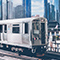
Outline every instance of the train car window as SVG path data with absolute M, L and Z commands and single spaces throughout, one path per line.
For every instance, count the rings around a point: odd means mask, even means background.
M 52 35 L 54 35 L 54 32 L 52 32 Z
M 2 25 L 0 25 L 0 33 L 2 33 L 3 29 L 2 30 Z
M 48 32 L 48 36 L 50 36 L 50 32 Z
M 25 34 L 28 34 L 28 23 L 25 23 Z
M 19 24 L 13 24 L 13 26 L 19 26 Z
M 20 29 L 19 24 L 13 24 L 12 31 L 12 33 L 19 33 L 20 31 Z
M 38 35 L 40 33 L 39 30 L 39 23 L 37 22 L 35 23 L 33 23 L 33 34 Z
M 5 33 L 7 33 L 7 25 L 5 25 L 4 30 Z
M 11 32 L 15 33 L 19 33 L 19 27 L 13 27 L 13 31 Z
M 56 32 L 56 35 L 60 34 L 58 33 L 60 32 Z

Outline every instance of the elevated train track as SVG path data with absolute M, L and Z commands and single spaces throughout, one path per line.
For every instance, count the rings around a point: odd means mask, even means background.
M 40 60 L 42 59 L 31 57 L 22 55 L 20 56 L 16 53 L 15 53 L 8 51 L 0 49 L 0 57 L 5 57 L 3 56 L 7 57 L 5 56 L 10 57 L 20 60 Z
M 47 51 L 45 55 L 47 58 L 54 59 L 60 60 L 60 53 L 49 51 L 48 53 Z

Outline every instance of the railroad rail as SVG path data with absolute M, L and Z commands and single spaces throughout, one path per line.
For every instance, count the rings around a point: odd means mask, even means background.
M 5 56 L 11 57 L 24 60 L 43 60 L 38 58 L 26 56 L 22 55 L 20 56 L 16 53 L 8 51 L 7 51 L 0 49 L 0 56 L 4 57 Z
M 48 51 L 50 52 L 46 52 L 45 55 L 47 57 L 51 59 L 55 59 L 60 60 L 60 53 L 56 52 Z

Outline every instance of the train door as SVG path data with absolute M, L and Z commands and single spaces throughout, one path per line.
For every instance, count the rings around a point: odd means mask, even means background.
M 45 37 L 46 33 L 46 27 L 45 29 L 46 25 L 45 27 L 45 22 L 41 22 L 41 44 L 46 44 L 46 35 Z
M 29 44 L 29 22 L 27 22 L 25 23 L 24 21 L 23 26 L 23 30 L 22 41 L 23 44 Z
M 5 41 L 3 40 L 7 40 L 7 25 L 5 24 L 1 25 L 0 26 L 0 40 Z
M 0 25 L 0 41 L 4 39 L 2 39 L 2 35 L 3 27 L 2 29 L 3 25 Z
M 6 41 L 7 39 L 7 25 L 5 23 L 3 26 L 3 34 L 2 32 L 3 40 Z

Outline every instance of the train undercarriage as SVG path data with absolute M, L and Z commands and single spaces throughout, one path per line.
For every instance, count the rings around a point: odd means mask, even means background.
M 0 43 L 0 49 L 1 49 L 13 52 L 18 54 L 19 55 L 24 55 L 36 57 L 43 57 L 46 51 L 46 45 L 40 46 L 33 46 L 31 49 L 29 48 L 22 47 L 18 46 L 8 45 Z

